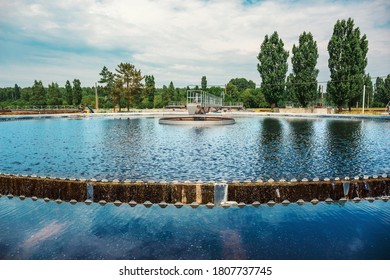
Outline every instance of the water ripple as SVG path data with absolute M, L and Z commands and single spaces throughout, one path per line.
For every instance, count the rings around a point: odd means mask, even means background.
M 53 202 L 9 200 L 3 197 L 0 201 L 0 258 L 5 259 L 386 259 L 390 258 L 390 224 L 389 203 L 378 201 L 371 203 L 364 201 L 357 203 L 348 202 L 342 205 L 321 203 L 315 206 L 311 204 L 267 207 L 267 206 L 224 209 L 220 207 L 209 209 L 203 206 L 193 209 L 187 206 L 180 209 L 172 206 L 162 209 L 155 205 L 150 208 L 139 206 L 134 208 L 124 205 L 119 207 L 109 204 L 103 207 L 98 204 L 87 205 L 80 203 L 73 205 L 67 203 L 57 204 Z
M 313 119 L 258 117 L 246 118 L 237 118 L 235 125 L 223 127 L 196 127 L 160 125 L 157 118 L 137 118 L 124 119 L 94 119 L 77 121 L 65 119 L 32 120 L 16 122 L 0 122 L 0 149 L 0 172 L 23 174 L 23 173 L 62 177 L 76 177 L 117 179 L 182 181 L 199 179 L 204 181 L 213 180 L 281 179 L 325 177 L 350 177 L 386 173 L 390 173 L 388 158 L 390 151 L 390 137 L 383 137 L 383 131 L 390 131 L 390 122 L 369 120 Z

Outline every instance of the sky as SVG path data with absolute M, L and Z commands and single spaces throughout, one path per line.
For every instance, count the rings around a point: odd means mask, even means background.
M 347 0 L 343 1 L 327 0 L 314 1 L 306 0 L 265 1 L 253 0 L 83 0 L 42 1 L 36 0 L 0 0 L 0 88 L 17 85 L 24 87 L 32 86 L 35 80 L 42 80 L 45 86 L 54 81 L 63 87 L 67 80 L 80 79 L 82 86 L 92 86 L 100 79 L 99 74 L 104 65 L 113 72 L 120 62 L 130 62 L 145 75 L 154 75 L 157 86 L 167 85 L 172 81 L 176 87 L 200 84 L 202 76 L 206 76 L 208 85 L 225 85 L 230 79 L 244 77 L 260 85 L 261 81 L 257 66 L 257 56 L 265 36 L 277 31 L 290 55 L 288 61 L 291 72 L 291 51 L 294 44 L 298 45 L 298 38 L 304 31 L 311 32 L 318 45 L 319 57 L 317 65 L 319 70 L 318 82 L 329 80 L 328 57 L 327 46 L 337 20 L 352 18 L 362 34 L 367 34 L 369 45 L 367 73 L 373 77 L 390 75 L 390 0 Z

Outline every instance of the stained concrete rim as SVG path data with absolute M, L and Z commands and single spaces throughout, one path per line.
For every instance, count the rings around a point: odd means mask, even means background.
M 159 122 L 160 124 L 171 125 L 182 125 L 203 126 L 211 126 L 228 125 L 235 124 L 235 119 L 227 117 L 211 116 L 191 116 L 181 117 L 177 116 L 179 117 L 166 117 L 160 118 Z M 203 120 L 199 120 L 202 119 L 203 117 Z

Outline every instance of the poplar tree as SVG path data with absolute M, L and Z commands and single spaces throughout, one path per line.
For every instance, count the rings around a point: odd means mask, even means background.
M 21 95 L 20 90 L 22 89 L 16 84 L 15 83 L 14 90 L 13 99 L 15 100 L 20 99 Z
M 340 112 L 343 105 L 347 103 L 350 111 L 353 104 L 357 101 L 361 99 L 365 74 L 365 70 L 367 63 L 368 41 L 366 35 L 361 36 L 359 27 L 354 28 L 354 21 L 350 18 L 347 20 L 338 20 L 334 27 L 333 34 L 328 44 L 329 59 L 328 64 L 330 71 L 331 81 L 328 82 L 327 87 L 327 91 L 333 101 L 338 107 Z
M 202 90 L 206 90 L 207 88 L 207 80 L 206 76 L 202 76 L 201 81 L 201 86 Z
M 68 105 L 72 105 L 73 103 L 73 96 L 72 87 L 69 81 L 70 80 L 67 80 L 65 86 L 65 99 Z
M 257 57 L 259 61 L 257 67 L 261 77 L 261 88 L 267 102 L 271 104 L 271 107 L 275 107 L 280 100 L 284 96 L 286 77 L 288 66 L 287 61 L 289 54 L 284 48 L 284 43 L 279 37 L 276 31 L 269 37 L 267 34 L 260 48 L 259 54 Z
M 73 90 L 72 88 L 73 96 L 73 101 L 74 105 L 80 105 L 81 103 L 82 98 L 82 94 L 81 83 L 79 79 L 74 79 L 73 84 Z
M 171 101 L 178 101 L 176 100 L 175 99 L 175 88 L 173 82 L 171 81 L 169 85 L 167 90 L 168 98 Z
M 294 95 L 293 99 L 295 99 L 299 102 L 301 106 L 306 107 L 309 101 L 312 101 L 316 99 L 317 87 L 317 78 L 319 71 L 316 67 L 318 56 L 318 50 L 316 41 L 314 41 L 312 34 L 304 32 L 299 38 L 299 46 L 293 45 L 291 63 L 292 61 L 292 75 L 289 76 L 289 81 L 290 87 L 289 93 Z

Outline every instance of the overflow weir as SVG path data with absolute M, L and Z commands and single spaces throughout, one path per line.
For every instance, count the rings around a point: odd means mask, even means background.
M 8 198 L 18 197 L 22 199 L 29 197 L 35 200 L 40 198 L 46 201 L 67 202 L 73 203 L 82 202 L 89 204 L 94 202 L 103 205 L 107 203 L 113 203 L 117 206 L 127 203 L 132 207 L 142 203 L 146 208 L 156 204 L 163 208 L 169 205 L 174 205 L 179 208 L 186 204 L 195 208 L 200 205 L 204 205 L 210 208 L 217 206 L 240 206 L 250 205 L 257 206 L 264 204 L 271 206 L 277 203 L 285 205 L 292 203 L 303 204 L 308 201 L 316 205 L 320 200 L 328 203 L 335 202 L 343 202 L 350 200 L 357 202 L 364 199 L 369 201 L 380 200 L 388 201 L 390 194 L 390 178 L 385 174 L 380 176 L 347 178 L 341 179 L 337 178 L 333 180 L 325 179 L 321 181 L 317 179 L 310 181 L 306 179 L 299 181 L 295 180 L 287 181 L 282 180 L 277 182 L 271 179 L 266 182 L 259 181 L 253 182 L 249 181 L 241 182 L 179 182 L 175 181 L 171 182 L 138 181 L 134 182 L 127 181 L 121 182 L 117 180 L 112 181 L 91 179 L 59 178 L 4 174 L 0 174 L 0 196 L 8 196 Z

